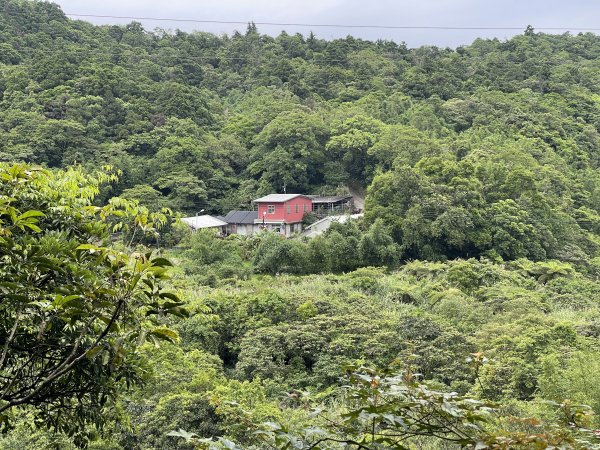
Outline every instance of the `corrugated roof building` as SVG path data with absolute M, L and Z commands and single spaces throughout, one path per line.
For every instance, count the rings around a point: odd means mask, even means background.
M 226 230 L 227 234 L 251 235 L 259 231 L 260 231 L 260 225 L 256 223 L 258 216 L 258 211 L 241 211 L 235 210 L 229 212 L 223 219 L 227 224 Z
M 224 221 L 212 216 L 208 215 L 202 215 L 200 216 L 181 218 L 181 222 L 188 224 L 193 230 L 206 229 L 215 229 L 218 233 L 224 234 L 226 230 L 227 222 Z
M 313 204 L 313 212 L 319 216 L 335 213 L 350 213 L 354 210 L 353 203 L 353 197 L 350 195 L 345 195 L 343 196 L 310 196 Z
M 309 197 L 302 194 L 269 194 L 269 195 L 262 197 L 253 201 L 256 203 L 266 203 L 270 202 L 275 203 L 279 203 L 286 202 L 295 198 L 300 197 Z

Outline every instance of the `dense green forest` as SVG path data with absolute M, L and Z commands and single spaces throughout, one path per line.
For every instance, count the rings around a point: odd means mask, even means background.
M 600 37 L 594 34 L 545 35 L 530 28 L 507 41 L 478 39 L 470 45 L 451 49 L 348 38 L 326 41 L 313 34 L 265 36 L 253 24 L 233 36 L 144 29 L 139 23 L 107 27 L 68 19 L 56 4 L 38 1 L 0 0 L 0 429 L 0 449 L 156 450 L 205 448 L 292 449 L 600 448 L 600 159 Z M 192 233 L 176 221 L 176 215 L 250 208 L 252 199 L 274 192 L 342 194 L 350 189 L 366 192 L 364 218 L 332 226 L 324 235 L 305 242 L 268 233 L 223 239 L 206 232 Z

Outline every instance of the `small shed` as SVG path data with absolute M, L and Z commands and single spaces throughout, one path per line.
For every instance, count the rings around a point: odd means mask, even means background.
M 258 217 L 258 211 L 243 211 L 235 210 L 230 212 L 221 219 L 227 223 L 226 230 L 227 234 L 250 235 L 260 231 L 260 225 L 256 224 Z
M 353 208 L 353 197 L 350 195 L 345 195 L 343 196 L 311 196 L 313 207 L 313 212 L 318 215 L 322 215 L 346 213 L 352 212 Z
M 181 219 L 182 222 L 190 226 L 194 231 L 202 229 L 214 229 L 217 233 L 221 234 L 225 234 L 227 225 L 227 222 L 218 218 L 208 215 L 202 215 L 198 216 L 182 218 Z

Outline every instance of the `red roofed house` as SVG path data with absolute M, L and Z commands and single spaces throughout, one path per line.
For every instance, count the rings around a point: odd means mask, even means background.
M 302 219 L 305 213 L 312 211 L 312 199 L 301 194 L 271 194 L 264 197 L 254 200 L 254 202 L 258 207 L 258 217 L 254 223 L 264 226 L 266 229 L 279 232 L 287 237 L 302 231 Z

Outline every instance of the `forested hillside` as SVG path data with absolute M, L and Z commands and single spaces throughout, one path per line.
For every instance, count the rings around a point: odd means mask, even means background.
M 541 34 L 530 28 L 508 41 L 480 39 L 460 48 L 407 48 L 404 44 L 348 38 L 326 41 L 313 34 L 266 36 L 252 24 L 233 36 L 144 29 L 138 22 L 123 26 L 99 26 L 67 18 L 57 5 L 40 1 L 0 0 L 0 431 L 0 450 L 49 449 L 144 450 L 210 448 L 251 449 L 421 449 L 600 448 L 600 71 L 600 35 Z M 174 214 L 221 213 L 250 208 L 252 199 L 271 193 L 336 194 L 349 189 L 366 191 L 364 219 L 336 225 L 312 241 L 284 240 L 274 233 L 222 239 L 208 232 L 193 233 L 171 222 Z M 173 261 L 172 279 L 165 282 L 168 260 Z
M 218 214 L 249 205 L 251 198 L 270 192 L 330 193 L 352 181 L 369 188 L 368 223 L 382 217 L 407 257 L 476 256 L 487 252 L 505 258 L 556 258 L 578 262 L 597 251 L 600 201 L 598 134 L 600 119 L 600 38 L 592 34 L 554 36 L 531 31 L 507 41 L 481 40 L 455 50 L 426 47 L 413 49 L 388 41 L 369 42 L 353 38 L 326 42 L 313 35 L 263 36 L 250 24 L 245 34 L 219 36 L 203 33 L 147 32 L 138 24 L 100 27 L 67 19 L 58 7 L 47 3 L 2 0 L 1 31 L 2 35 L 1 72 L 0 158 L 7 161 L 22 160 L 60 168 L 76 162 L 92 168 L 107 162 L 124 171 L 113 193 L 139 199 L 153 208 L 166 205 L 191 214 L 202 209 Z

